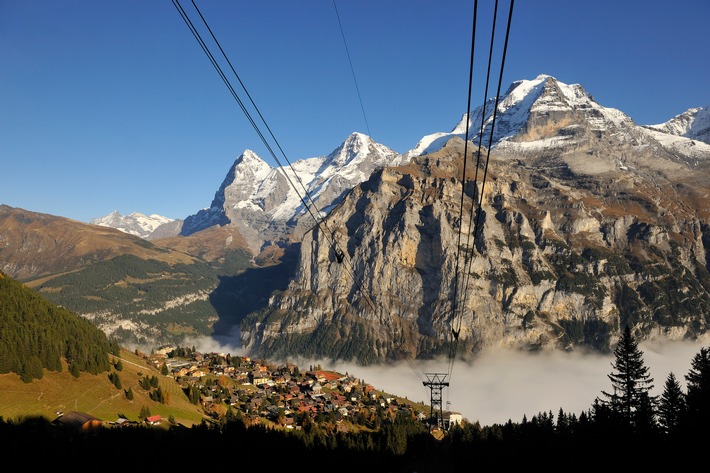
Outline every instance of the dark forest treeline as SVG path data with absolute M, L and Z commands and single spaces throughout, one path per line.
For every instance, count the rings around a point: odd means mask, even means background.
M 545 465 L 545 471 L 587 471 L 591 468 L 615 470 L 623 466 L 654 471 L 662 465 L 680 467 L 694 465 L 709 437 L 702 431 L 670 436 L 659 431 L 652 435 L 631 433 L 591 411 L 576 417 L 565 414 L 555 422 L 552 414 L 539 414 L 528 421 L 483 427 L 468 423 L 454 427 L 441 440 L 432 435 L 426 425 L 409 416 L 401 415 L 382 423 L 378 431 L 342 432 L 329 431 L 314 423 L 293 431 L 276 430 L 260 424 L 249 427 L 238 417 L 211 424 L 204 423 L 190 428 L 174 426 L 166 430 L 143 426 L 102 429 L 90 432 L 65 432 L 42 419 L 29 419 L 20 424 L 0 422 L 0 442 L 5 446 L 21 449 L 42 445 L 42 456 L 33 459 L 32 466 L 55 465 L 58 458 L 72 458 L 110 468 L 147 461 L 162 468 L 254 468 L 281 471 L 302 470 L 297 466 L 343 472 L 417 472 L 510 471 L 514 468 L 529 469 L 536 465 Z
M 113 458 L 128 462 L 137 461 L 138 450 L 149 449 L 153 463 L 162 467 L 248 467 L 275 469 L 329 468 L 339 471 L 415 472 L 504 471 L 540 466 L 549 471 L 632 468 L 636 471 L 694 467 L 701 458 L 710 437 L 710 348 L 702 348 L 692 360 L 684 392 L 673 373 L 669 374 L 659 397 L 650 394 L 653 383 L 636 342 L 627 326 L 614 353 L 613 371 L 608 375 L 612 389 L 602 392 L 589 409 L 578 414 L 556 411 L 542 412 L 520 421 L 488 426 L 466 422 L 452 427 L 441 437 L 431 434 L 437 430 L 402 411 L 382 420 L 376 430 L 340 431 L 333 425 L 315 422 L 307 416 L 303 417 L 297 430 L 282 430 L 259 424 L 248 426 L 240 412 L 229 411 L 224 417 L 188 428 L 178 425 L 161 428 L 144 426 L 104 427 L 86 432 L 67 431 L 45 420 L 36 418 L 5 422 L 0 417 L 0 444 L 21 448 L 41 445 L 45 459 L 52 465 L 59 457 L 80 458 L 84 461 L 106 462 Z
M 76 377 L 82 372 L 95 374 L 110 370 L 109 353 L 118 354 L 119 350 L 118 344 L 108 340 L 104 332 L 89 321 L 65 309 L 51 304 L 34 291 L 0 272 L 0 355 L 0 374 L 17 373 L 25 383 L 43 377 L 43 368 L 52 371 L 62 371 L 62 360 L 67 362 L 69 371 Z

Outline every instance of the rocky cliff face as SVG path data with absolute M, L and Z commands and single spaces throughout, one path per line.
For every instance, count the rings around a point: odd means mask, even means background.
M 425 358 L 455 350 L 463 358 L 497 345 L 530 350 L 611 350 L 625 324 L 641 339 L 705 337 L 710 325 L 710 226 L 710 145 L 639 126 L 618 110 L 601 107 L 579 86 L 568 86 L 543 75 L 535 81 L 516 82 L 501 102 L 501 127 L 490 153 L 475 142 L 465 145 L 458 135 L 462 127 L 421 142 L 409 163 L 376 171 L 369 180 L 355 187 L 327 217 L 327 225 L 316 227 L 302 239 L 299 271 L 287 290 L 273 296 L 268 308 L 248 317 L 241 326 L 242 344 L 256 354 L 275 356 L 323 356 L 372 363 L 407 357 Z M 470 158 L 463 177 L 465 147 Z M 485 133 L 476 140 L 486 143 Z

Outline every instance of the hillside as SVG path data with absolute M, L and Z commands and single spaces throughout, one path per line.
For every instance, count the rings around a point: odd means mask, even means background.
M 153 259 L 171 264 L 179 263 L 190 264 L 196 259 L 184 253 L 158 247 L 143 239 L 112 228 L 87 224 L 66 218 L 0 205 L 0 271 L 18 280 L 23 280 L 72 271 L 121 255 L 132 255 L 145 259 Z
M 78 377 L 73 377 L 65 367 L 61 372 L 45 371 L 44 376 L 29 383 L 25 383 L 15 374 L 0 374 L 0 417 L 7 419 L 18 419 L 30 417 L 41 417 L 51 421 L 58 417 L 59 413 L 74 411 L 83 412 L 108 422 L 116 421 L 122 415 L 129 420 L 137 422 L 142 409 L 147 408 L 152 415 L 159 415 L 165 419 L 172 416 L 176 423 L 190 426 L 201 422 L 205 417 L 198 406 L 190 403 L 181 388 L 173 379 L 163 376 L 143 358 L 122 348 L 119 357 L 111 356 L 112 367 L 110 373 L 116 373 L 120 379 L 121 389 L 117 388 L 109 378 L 109 371 L 95 375 L 83 373 Z M 139 382 L 142 378 L 158 376 L 160 387 L 170 401 L 163 404 L 150 399 L 150 392 L 140 386 Z M 125 394 L 130 388 L 134 398 L 130 401 Z M 115 365 L 120 358 L 122 368 L 119 372 Z
M 148 408 L 154 414 L 171 415 L 191 424 L 201 419 L 196 406 L 189 403 L 183 391 L 173 380 L 162 376 L 142 358 L 120 347 L 93 324 L 80 316 L 45 300 L 42 296 L 0 272 L 0 390 L 0 417 L 8 419 L 32 416 L 53 420 L 61 412 L 80 411 L 108 421 L 116 419 L 120 413 L 137 422 L 141 408 Z M 148 376 L 158 376 L 166 404 L 150 400 L 150 391 L 141 387 L 139 380 Z
M 52 371 L 61 371 L 63 362 L 68 365 L 68 369 L 75 377 L 83 372 L 98 374 L 107 371 L 109 367 L 108 354 L 117 352 L 119 345 L 107 339 L 106 335 L 89 321 L 66 309 L 49 303 L 34 291 L 0 272 L 0 332 L 3 336 L 0 340 L 0 374 L 17 373 L 25 383 L 43 377 L 43 368 Z
M 542 411 L 519 423 L 484 426 L 461 419 L 452 425 L 454 412 L 442 418 L 445 429 L 427 424 L 427 407 L 378 390 L 353 376 L 324 370 L 316 366 L 302 372 L 293 364 L 278 366 L 266 361 L 216 353 L 204 354 L 185 348 L 165 354 L 146 355 L 121 349 L 110 357 L 110 369 L 98 374 L 72 374 L 64 361 L 60 370 L 46 370 L 40 378 L 27 383 L 14 373 L 0 375 L 0 442 L 24 452 L 42 445 L 43 456 L 32 462 L 33 466 L 54 464 L 62 455 L 94 462 L 105 462 L 118 452 L 134 452 L 147 447 L 162 467 L 204 466 L 205 458 L 191 449 L 205 445 L 219 453 L 237 447 L 248 454 L 240 464 L 258 467 L 276 450 L 288 463 L 305 455 L 329 464 L 346 461 L 341 471 L 361 471 L 363 467 L 377 471 L 461 471 L 475 463 L 487 470 L 500 465 L 501 458 L 513 455 L 507 465 L 524 466 L 535 453 L 550 447 L 561 450 L 553 466 L 592 456 L 600 467 L 610 460 L 604 453 L 614 451 L 620 443 L 641 442 L 674 456 L 698 446 L 708 420 L 707 373 L 710 368 L 710 350 L 703 348 L 693 359 L 686 394 L 668 378 L 664 392 L 656 418 L 655 410 L 635 410 L 633 420 L 647 415 L 648 422 L 627 421 L 620 403 L 595 402 L 588 411 L 578 413 Z M 76 415 L 98 419 L 95 425 L 80 431 L 51 421 Z M 7 277 L 2 279 L 16 290 L 2 292 L 1 306 L 7 310 L 15 296 L 33 292 Z M 216 455 L 212 467 L 230 466 L 236 460 L 230 455 Z M 26 331 L 30 339 L 46 330 L 51 321 L 32 325 Z M 627 326 L 625 350 L 641 356 Z M 633 466 L 646 465 L 648 459 L 633 459 Z M 627 353 L 616 347 L 617 362 Z M 643 372 L 633 372 L 634 379 L 645 379 Z M 670 428 L 671 412 L 675 415 L 675 429 Z M 615 372 L 629 369 L 616 363 Z M 159 424 L 143 422 L 155 416 Z M 682 397 L 671 401 L 672 391 Z M 676 415 L 683 410 L 692 416 Z M 648 388 L 636 387 L 642 394 Z
M 261 255 L 253 256 L 237 228 L 230 226 L 209 228 L 187 236 L 161 238 L 148 241 L 112 228 L 86 224 L 61 217 L 37 213 L 1 205 L 0 214 L 0 269 L 39 293 L 49 301 L 83 316 L 124 347 L 146 350 L 166 344 L 179 345 L 187 339 L 229 334 L 248 313 L 263 306 L 273 290 L 286 287 L 289 270 L 294 264 L 293 251 L 275 246 L 266 249 Z

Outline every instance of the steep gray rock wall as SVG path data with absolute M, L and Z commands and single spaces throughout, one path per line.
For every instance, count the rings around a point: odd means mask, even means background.
M 466 184 L 461 210 L 462 141 L 455 139 L 437 153 L 414 158 L 410 164 L 376 172 L 368 181 L 356 187 L 328 217 L 329 234 L 318 228 L 303 237 L 299 272 L 287 291 L 274 296 L 268 309 L 249 318 L 242 326 L 242 344 L 260 354 L 329 356 L 370 363 L 407 357 L 427 357 L 445 353 L 452 347 L 452 329 L 461 328 L 455 344 L 460 356 L 468 356 L 497 345 L 529 350 L 586 349 L 609 351 L 624 325 L 629 324 L 640 338 L 697 338 L 706 333 L 710 322 L 710 278 L 707 271 L 708 255 L 708 174 L 685 168 L 682 161 L 644 143 L 625 143 L 611 136 L 606 147 L 587 148 L 584 139 L 557 152 L 518 150 L 511 144 L 493 156 L 485 185 L 480 170 L 477 184 Z M 471 209 L 477 210 L 481 189 L 484 196 L 475 248 L 469 236 Z M 335 258 L 334 245 L 346 251 L 342 264 Z M 618 161 L 623 158 L 633 170 L 619 168 Z M 537 121 L 538 132 L 548 124 Z

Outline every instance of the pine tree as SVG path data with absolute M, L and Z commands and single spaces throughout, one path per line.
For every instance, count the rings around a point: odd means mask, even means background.
M 659 423 L 664 432 L 671 435 L 677 432 L 685 416 L 687 409 L 685 395 L 682 391 L 681 387 L 674 374 L 671 372 L 665 382 L 664 389 L 659 402 L 658 413 Z
M 710 348 L 702 348 L 694 357 L 691 363 L 691 369 L 685 377 L 687 385 L 687 393 L 686 397 L 688 413 L 689 426 L 695 430 L 705 429 L 710 421 Z
M 649 394 L 653 386 L 653 381 L 643 360 L 643 354 L 631 333 L 630 327 L 627 325 L 619 342 L 614 352 L 615 361 L 611 363 L 614 370 L 608 377 L 612 383 L 613 393 L 602 391 L 606 399 L 602 401 L 603 406 L 608 407 L 612 420 L 619 423 L 621 427 L 627 428 L 636 433 L 646 432 L 655 426 L 655 406 L 657 399 Z
M 149 408 L 146 406 L 142 406 L 139 413 L 139 416 L 138 416 L 140 420 L 144 420 L 151 416 L 151 412 Z
M 199 403 L 200 399 L 200 393 L 201 395 L 199 388 L 195 386 L 190 386 L 187 393 L 188 399 L 191 403 L 196 405 Z

